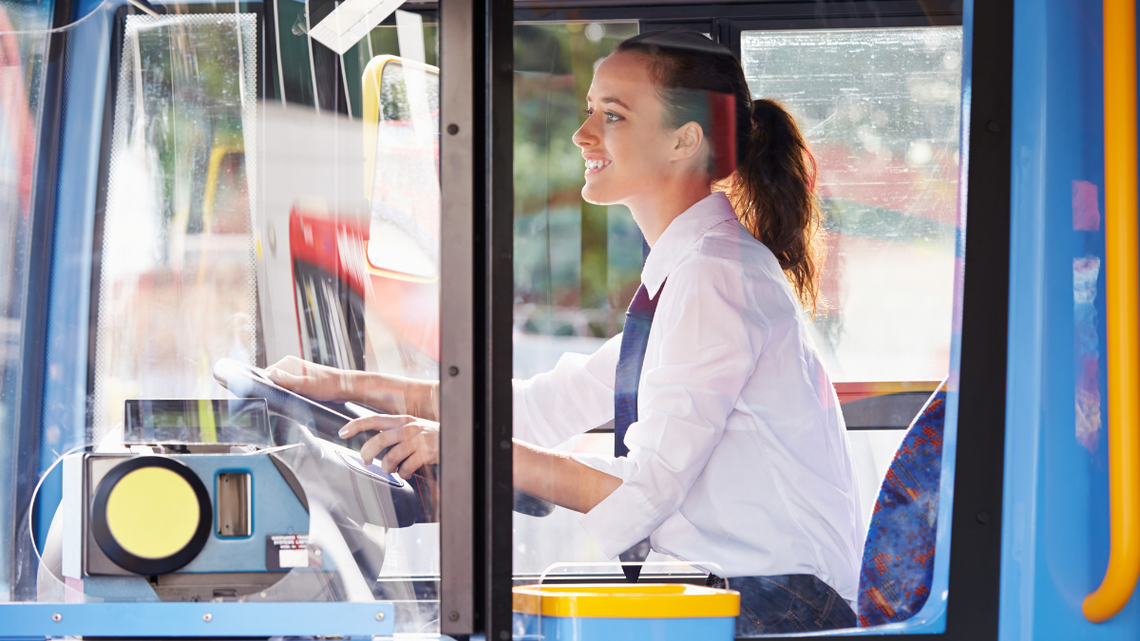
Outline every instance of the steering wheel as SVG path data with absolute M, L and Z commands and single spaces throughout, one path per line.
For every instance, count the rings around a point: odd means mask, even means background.
M 222 358 L 215 365 L 213 372 L 215 378 L 221 385 L 240 398 L 264 398 L 272 414 L 282 416 L 315 432 L 323 439 L 356 451 L 371 437 L 367 434 L 359 434 L 347 440 L 339 437 L 338 431 L 351 420 L 382 413 L 372 408 L 353 402 L 339 403 L 313 400 L 273 383 L 264 370 L 227 358 Z M 513 499 L 513 511 L 536 517 L 545 517 L 554 510 L 553 504 L 515 489 Z M 364 466 L 357 455 L 338 451 L 337 456 L 349 467 L 359 472 L 383 477 L 391 484 L 399 483 L 399 477 L 384 473 L 378 465 Z M 401 525 L 421 521 L 416 518 L 400 518 Z M 387 453 L 386 449 L 377 456 L 378 461 Z M 412 483 L 418 488 L 423 483 Z
M 213 374 L 218 383 L 240 398 L 264 398 L 270 412 L 305 425 L 327 440 L 358 450 L 368 439 L 370 435 L 360 434 L 346 440 L 339 437 L 338 431 L 351 420 L 383 413 L 356 403 L 337 403 L 316 401 L 286 389 L 272 382 L 264 370 L 227 358 L 221 358 L 214 366 Z

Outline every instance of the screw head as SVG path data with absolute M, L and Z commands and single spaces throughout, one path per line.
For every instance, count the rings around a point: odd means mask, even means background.
M 990 516 L 988 512 L 982 511 L 977 514 L 977 519 L 978 523 L 982 524 L 986 524 L 990 521 Z
M 458 611 L 451 611 L 448 616 L 449 621 L 458 621 L 460 617 Z
M 508 641 L 511 637 L 510 631 L 502 630 L 499 633 L 499 638 L 504 641 Z
M 1000 132 L 1001 128 L 999 123 L 994 120 L 990 120 L 987 124 L 987 130 L 992 133 L 996 133 Z
M 385 617 L 385 616 L 384 612 L 380 611 L 382 612 L 377 612 L 375 615 L 375 619 L 378 621 L 383 621 Z
M 212 614 L 210 613 L 206 613 L 202 615 L 202 620 L 207 623 L 212 621 Z
M 449 375 L 453 377 L 458 375 L 459 373 L 459 368 L 455 366 L 450 366 L 448 370 Z
M 61 621 L 63 616 L 59 613 L 54 613 L 51 617 L 53 621 L 57 623 Z
M 454 124 L 449 124 L 447 127 L 448 134 L 452 135 L 456 135 L 459 131 L 458 125 Z

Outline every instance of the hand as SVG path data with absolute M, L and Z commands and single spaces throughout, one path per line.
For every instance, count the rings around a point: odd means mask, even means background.
M 292 356 L 288 356 L 268 368 L 268 375 L 275 384 L 315 400 L 348 401 L 358 402 L 394 414 L 404 414 L 416 416 L 432 421 L 438 420 L 438 382 L 420 380 L 377 373 L 338 369 L 316 364 Z
M 287 356 L 267 369 L 268 376 L 275 384 L 315 400 L 340 401 L 358 400 L 363 390 L 357 390 L 353 376 L 354 372 L 316 364 L 291 356 Z
M 438 462 L 439 452 L 439 423 L 407 415 L 376 415 L 350 421 L 339 433 L 340 438 L 349 438 L 363 431 L 379 431 L 361 447 L 360 455 L 365 465 L 369 465 L 387 446 L 391 448 L 380 463 L 382 469 L 389 474 L 397 473 L 406 480 L 423 466 Z

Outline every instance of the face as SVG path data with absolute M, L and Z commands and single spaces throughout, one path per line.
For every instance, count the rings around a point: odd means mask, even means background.
M 595 73 L 587 99 L 586 121 L 572 138 L 581 149 L 586 166 L 583 199 L 594 204 L 631 204 L 640 197 L 661 193 L 661 188 L 678 168 L 675 161 L 676 138 L 662 120 L 664 109 L 643 58 L 635 54 L 619 53 L 605 59 Z

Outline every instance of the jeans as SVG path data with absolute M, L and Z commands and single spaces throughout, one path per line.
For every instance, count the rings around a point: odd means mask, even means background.
M 856 614 L 842 597 L 824 582 L 813 575 L 794 575 L 731 577 L 727 586 L 741 594 L 740 613 L 736 620 L 736 637 L 743 637 L 815 631 L 854 627 L 858 625 Z M 711 574 L 706 581 L 706 586 L 722 588 L 726 585 L 723 578 Z

